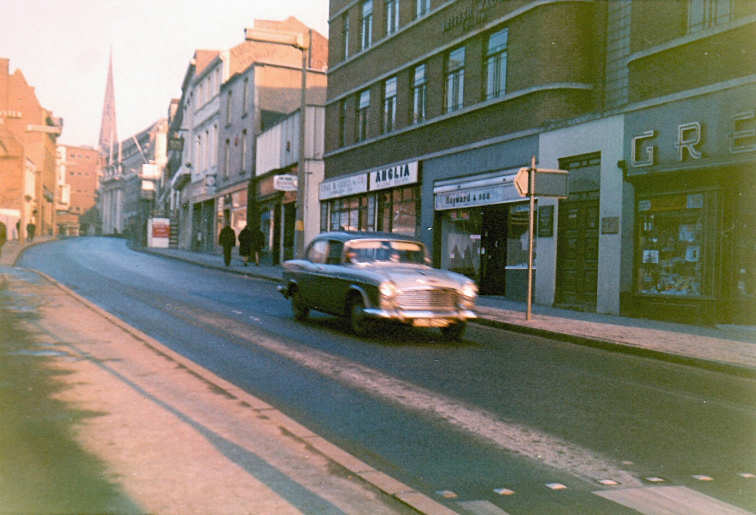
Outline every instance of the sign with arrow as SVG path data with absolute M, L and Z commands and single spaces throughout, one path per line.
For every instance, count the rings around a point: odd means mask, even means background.
M 533 196 L 565 198 L 568 196 L 568 172 L 564 170 L 546 169 L 532 168 L 535 172 Z M 523 197 L 527 196 L 531 194 L 529 186 L 531 168 L 524 167 L 519 169 L 514 179 L 514 184 L 519 194 Z

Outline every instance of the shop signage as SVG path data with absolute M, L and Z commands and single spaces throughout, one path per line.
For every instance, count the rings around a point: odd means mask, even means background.
M 553 197 L 567 197 L 568 193 L 568 172 L 564 170 L 544 169 L 535 168 L 534 191 L 532 194 L 536 196 Z M 514 185 L 520 195 L 524 197 L 529 194 L 530 172 L 530 168 L 520 168 L 514 179 Z
M 385 189 L 417 183 L 418 179 L 418 161 L 381 168 L 370 172 L 370 185 L 369 189 L 372 191 Z
M 166 248 L 169 246 L 170 230 L 170 220 L 167 218 L 149 218 L 148 241 L 148 247 Z
M 442 210 L 466 208 L 521 200 L 510 179 L 507 183 L 497 184 L 475 188 L 436 193 L 435 198 L 435 210 Z
M 677 124 L 675 140 L 667 143 L 673 145 L 678 162 L 700 160 L 707 155 L 700 149 L 703 144 L 704 126 L 700 121 Z M 730 118 L 728 134 L 730 154 L 756 151 L 756 110 L 752 110 L 738 113 Z M 656 129 L 648 129 L 635 135 L 631 141 L 630 155 L 632 168 L 649 167 L 657 164 L 659 150 L 654 143 L 660 135 Z
M 280 175 L 273 176 L 274 189 L 280 191 L 297 191 L 298 185 L 298 180 L 297 176 L 293 175 L 285 174 Z
M 168 146 L 167 151 L 175 151 L 182 152 L 184 147 L 184 138 L 180 137 L 172 137 L 168 139 Z
M 18 119 L 22 118 L 23 115 L 21 111 L 0 110 L 0 118 Z
M 321 182 L 319 189 L 319 199 L 324 200 L 357 194 L 366 192 L 368 184 L 368 174 L 359 174 L 346 177 Z
M 160 172 L 158 166 L 155 164 L 143 164 L 141 174 L 143 179 L 156 180 L 160 179 Z

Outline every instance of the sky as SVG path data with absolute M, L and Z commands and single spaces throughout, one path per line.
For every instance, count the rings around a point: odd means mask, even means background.
M 328 0 L 0 0 L 2 27 L 0 31 L 0 57 L 10 58 L 10 72 L 20 69 L 43 107 L 65 120 L 59 143 L 76 146 L 97 146 L 106 84 L 109 53 L 112 48 L 118 138 L 122 140 L 146 128 L 158 119 L 166 117 L 170 99 L 180 97 L 182 81 L 195 49 L 226 50 L 243 41 L 245 27 L 251 27 L 255 19 L 283 20 L 291 15 L 328 38 Z

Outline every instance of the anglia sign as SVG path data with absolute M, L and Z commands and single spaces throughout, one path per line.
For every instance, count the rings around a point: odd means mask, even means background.
M 568 172 L 564 170 L 540 169 L 535 169 L 535 173 L 534 196 L 549 197 L 568 197 Z M 518 192 L 522 196 L 528 196 L 530 179 L 529 175 L 530 169 L 524 167 L 519 170 L 514 179 L 514 185 Z

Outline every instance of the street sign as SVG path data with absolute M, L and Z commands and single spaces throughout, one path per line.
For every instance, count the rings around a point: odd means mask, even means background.
M 535 176 L 534 195 L 542 197 L 568 197 L 568 172 L 563 170 L 545 169 L 535 168 Z M 529 195 L 529 168 L 521 168 L 514 177 L 514 184 L 519 194 L 524 197 Z
M 298 187 L 298 177 L 294 175 L 284 174 L 280 175 L 273 176 L 274 184 L 274 189 L 280 191 L 297 191 Z

